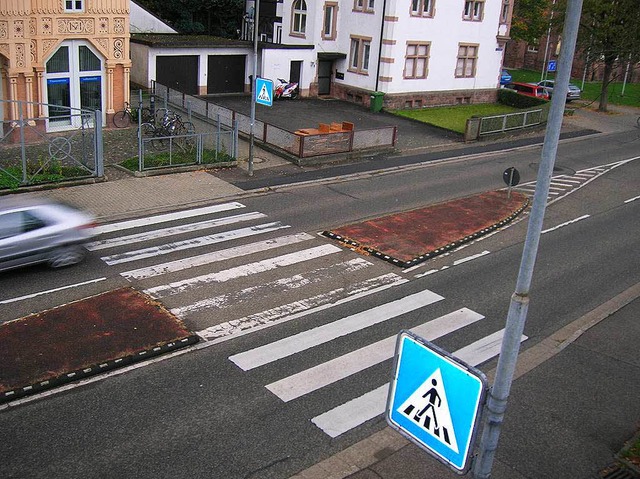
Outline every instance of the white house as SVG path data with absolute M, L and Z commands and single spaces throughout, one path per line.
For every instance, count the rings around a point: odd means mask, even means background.
M 385 93 L 384 105 L 391 107 L 410 107 L 490 101 L 495 99 L 505 44 L 508 39 L 513 0 L 260 0 L 260 20 L 258 30 L 261 40 L 265 42 L 260 59 L 259 74 L 267 78 L 289 78 L 299 81 L 303 95 L 329 95 L 367 104 L 372 91 Z M 247 0 L 246 5 L 246 22 L 243 32 L 247 40 L 252 36 L 252 23 L 256 0 Z M 284 45 L 297 48 L 282 49 Z

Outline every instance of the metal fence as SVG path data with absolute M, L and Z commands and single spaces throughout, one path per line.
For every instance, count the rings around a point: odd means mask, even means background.
M 391 126 L 377 129 L 356 131 L 350 134 L 351 138 L 346 148 L 336 148 L 334 144 L 323 152 L 319 147 L 317 142 L 310 138 L 311 135 L 302 136 L 256 119 L 254 123 L 254 138 L 259 141 L 301 158 L 354 151 L 395 147 L 397 136 L 396 127 Z M 221 106 L 204 99 L 198 98 L 172 89 L 158 83 L 154 83 L 153 92 L 160 101 L 174 105 L 186 111 L 196 113 L 200 116 L 209 120 L 220 121 L 223 127 L 229 129 L 236 121 L 238 131 L 249 136 L 251 132 L 251 118 L 238 112 Z
M 543 113 L 542 109 L 536 109 L 526 111 L 506 114 L 483 117 L 480 120 L 479 136 L 495 133 L 504 132 L 511 130 L 519 129 L 541 124 L 543 121 Z
M 139 135 L 138 171 L 145 171 L 180 166 L 203 165 L 213 165 L 235 160 L 237 156 L 237 129 L 228 131 L 217 131 L 209 133 L 197 133 L 182 135 L 144 137 Z
M 0 189 L 16 189 L 21 187 L 104 176 L 102 124 L 102 113 L 98 110 L 87 110 L 22 101 L 0 100 L 3 112 L 10 112 L 13 119 L 0 121 Z M 50 116 L 36 116 L 36 111 L 48 111 Z

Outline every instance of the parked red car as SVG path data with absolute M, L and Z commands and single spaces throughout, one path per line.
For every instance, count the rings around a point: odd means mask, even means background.
M 512 82 L 505 85 L 505 88 L 513 90 L 523 95 L 549 100 L 550 98 L 546 92 L 544 87 L 534 84 L 525 83 L 517 82 Z

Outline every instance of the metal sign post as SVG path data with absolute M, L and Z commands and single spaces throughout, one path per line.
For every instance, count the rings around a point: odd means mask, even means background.
M 257 52 L 258 50 L 258 37 L 259 15 L 260 0 L 255 0 L 254 29 L 253 33 L 254 35 L 253 68 L 253 73 L 251 81 L 251 86 L 252 90 L 251 101 L 250 132 L 248 169 L 248 175 L 253 177 L 254 149 L 254 135 L 256 104 L 256 88 L 258 56 Z
M 555 83 L 536 186 L 516 287 L 511 299 L 502 345 L 493 385 L 489 393 L 483 421 L 483 430 L 478 454 L 473 466 L 473 474 L 476 479 L 490 479 L 491 471 L 514 374 L 529 303 L 529 294 L 542 228 L 552 174 L 556 156 L 577 36 L 583 0 L 569 0 L 566 15 L 558 73 Z

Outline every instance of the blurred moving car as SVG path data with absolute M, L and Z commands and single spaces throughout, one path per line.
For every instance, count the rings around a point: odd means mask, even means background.
M 84 258 L 86 250 L 82 245 L 95 236 L 95 224 L 92 216 L 69 206 L 44 200 L 25 200 L 3 199 L 0 203 L 0 271 L 38 263 L 46 263 L 54 269 L 78 263 Z
M 581 92 L 580 88 L 573 84 L 569 82 L 569 87 L 567 95 L 567 102 L 581 98 Z M 554 80 L 546 80 L 537 83 L 537 85 L 543 87 L 550 99 L 552 97 L 553 91 L 555 84 Z
M 512 77 L 510 73 L 506 70 L 504 68 L 501 72 L 500 81 L 500 85 L 505 85 L 511 82 L 512 81 Z
M 549 98 L 548 94 L 544 91 L 544 88 L 535 84 L 516 82 L 512 82 L 505 85 L 505 88 L 513 90 L 523 95 L 539 98 L 543 99 L 548 100 Z

